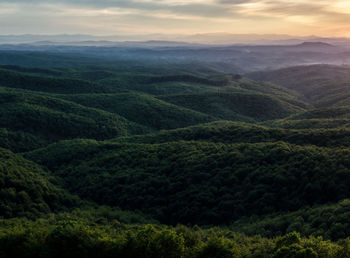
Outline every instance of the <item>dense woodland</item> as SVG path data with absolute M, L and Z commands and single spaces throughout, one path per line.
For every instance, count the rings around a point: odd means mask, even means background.
M 92 57 L 41 53 L 7 51 L 0 54 L 0 257 L 249 257 L 350 257 L 350 93 L 350 68 L 345 66 L 317 65 L 285 68 L 277 71 L 263 71 L 245 74 L 229 73 L 218 64 L 192 62 L 188 63 L 147 60 L 134 61 Z

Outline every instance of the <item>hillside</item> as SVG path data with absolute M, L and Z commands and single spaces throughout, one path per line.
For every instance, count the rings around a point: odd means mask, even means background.
M 340 48 L 317 43 L 289 46 L 218 46 L 200 49 L 163 47 L 159 49 L 77 46 L 35 46 L 37 52 L 0 52 L 0 257 L 125 257 L 216 258 L 243 257 L 349 257 L 350 144 L 349 67 L 328 65 L 302 66 L 250 73 L 244 79 L 237 71 L 251 70 L 274 63 L 282 56 L 280 66 L 295 62 L 299 57 L 307 62 L 319 55 L 321 59 L 331 54 L 318 52 L 322 49 Z M 205 62 L 187 61 L 199 53 Z M 233 64 L 240 60 L 239 70 Z M 237 60 L 230 59 L 235 52 Z M 240 53 L 248 58 L 240 59 Z
M 312 146 L 300 146 L 287 144 L 282 142 L 249 144 L 247 143 L 231 144 L 180 141 L 160 144 L 134 144 L 99 142 L 82 140 L 78 141 L 66 141 L 26 154 L 26 157 L 48 167 L 64 180 L 66 188 L 82 197 L 103 204 L 118 206 L 130 210 L 138 209 L 165 223 L 175 224 L 180 223 L 213 224 L 227 223 L 243 216 L 272 213 L 278 211 L 290 211 L 299 209 L 305 206 L 338 201 L 349 196 L 347 185 L 350 179 L 348 165 L 350 154 L 347 148 L 324 148 Z
M 108 139 L 118 136 L 136 133 L 149 132 L 149 129 L 129 121 L 124 118 L 117 115 L 100 110 L 89 108 L 67 101 L 51 97 L 32 94 L 27 92 L 9 91 L 0 89 L 0 128 L 3 128 L 0 135 L 2 138 L 1 146 L 10 148 L 13 150 L 19 149 L 24 150 L 37 147 L 39 145 L 63 139 L 82 138 Z M 25 139 L 16 143 L 12 142 L 16 139 Z M 29 144 L 34 141 L 33 145 Z
M 331 106 L 350 97 L 350 68 L 346 66 L 318 65 L 312 65 L 310 66 L 300 66 L 285 68 L 277 70 L 256 72 L 250 73 L 245 76 L 255 80 L 272 82 L 284 86 L 301 94 L 304 98 L 306 100 L 318 107 L 324 107 Z
M 155 83 L 174 82 L 183 82 L 194 83 L 212 86 L 224 86 L 228 85 L 229 81 L 227 78 L 216 79 L 206 78 L 191 75 L 185 74 L 183 75 L 162 76 L 152 77 L 150 77 L 145 80 L 144 79 L 144 83 L 149 84 Z M 238 75 L 237 80 L 241 79 Z
M 312 207 L 308 207 L 294 212 L 282 213 L 277 213 L 266 216 L 258 217 L 247 217 L 237 221 L 230 226 L 231 229 L 238 232 L 243 232 L 249 235 L 261 235 L 267 237 L 273 237 L 279 235 L 283 235 L 295 231 L 299 232 L 304 235 L 311 235 L 316 236 L 321 235 L 328 239 L 337 240 L 347 237 L 350 233 L 350 229 L 347 225 L 349 220 L 350 201 L 347 199 L 334 204 L 322 205 Z
M 264 123 L 267 125 L 275 127 L 292 128 L 298 129 L 319 128 L 340 128 L 342 129 L 350 127 L 350 119 L 349 114 L 350 108 L 347 106 L 343 106 L 339 107 L 335 106 L 336 107 L 321 108 L 313 109 L 288 117 L 284 119 L 271 121 Z
M 303 108 L 291 104 L 270 96 L 261 94 L 237 93 L 232 93 L 216 92 L 218 93 L 196 94 L 189 94 L 164 96 L 158 97 L 162 100 L 207 114 L 215 116 L 221 119 L 227 120 L 246 121 L 246 122 L 259 120 L 260 121 L 281 118 L 291 115 L 291 114 L 303 111 Z
M 57 76 L 61 76 L 63 73 L 63 71 L 57 69 L 47 68 L 30 67 L 26 66 L 12 65 L 0 65 L 0 69 L 7 70 L 9 70 L 19 72 L 36 75 Z
M 39 215 L 43 215 L 51 212 L 55 212 L 76 206 L 78 203 L 78 198 L 72 196 L 65 191 L 54 185 L 52 181 L 52 176 L 37 165 L 32 162 L 28 161 L 6 149 L 0 148 L 0 217 L 8 218 L 11 217 L 21 217 L 25 216 L 29 218 L 34 218 Z
M 48 92 L 53 93 L 65 93 L 69 94 L 78 93 L 95 93 L 99 92 L 103 93 L 110 92 L 112 90 L 103 86 L 79 79 L 50 77 L 33 75 L 12 71 L 10 70 L 0 69 L 0 86 L 4 87 L 22 89 L 34 91 Z
M 117 76 L 109 77 L 99 80 L 99 84 L 100 83 L 109 87 L 113 87 L 114 90 L 125 91 L 131 90 L 152 95 L 159 95 L 174 94 L 189 93 L 208 92 L 217 91 L 217 87 L 212 85 L 208 85 L 195 82 L 189 82 L 177 80 L 171 81 L 157 81 L 151 82 L 153 76 L 143 76 L 135 77 L 135 74 L 123 74 Z
M 248 143 L 271 142 L 282 141 L 299 145 L 314 145 L 322 147 L 329 147 L 350 146 L 350 130 L 347 128 L 318 128 L 312 129 L 306 121 L 316 121 L 314 120 L 296 120 L 296 123 L 281 122 L 285 120 L 275 120 L 272 125 L 276 125 L 276 127 L 270 127 L 256 124 L 226 121 L 220 121 L 172 130 L 162 131 L 155 133 L 125 137 L 120 137 L 109 141 L 113 142 L 136 143 L 150 143 L 150 144 L 181 141 L 201 141 L 227 143 Z M 298 124 L 299 122 L 301 129 L 289 129 L 287 125 L 292 128 Z M 278 125 L 287 127 L 285 128 L 279 128 Z M 328 119 L 323 124 L 327 124 Z M 313 127 L 317 127 L 315 123 Z M 303 122 L 304 127 L 301 127 Z
M 156 130 L 184 127 L 195 124 L 203 123 L 214 120 L 215 118 L 195 111 L 177 106 L 160 100 L 150 95 L 134 93 L 123 93 L 119 94 L 96 94 L 74 95 L 70 95 L 56 96 L 58 97 L 78 103 L 85 106 L 96 108 L 120 115 L 129 120 Z

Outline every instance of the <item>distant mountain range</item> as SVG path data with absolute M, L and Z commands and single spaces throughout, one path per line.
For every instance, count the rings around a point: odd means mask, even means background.
M 114 47 L 184 47 L 193 46 L 191 47 L 207 46 L 207 45 L 196 43 L 192 43 L 173 41 L 150 40 L 148 41 L 112 41 L 102 40 L 96 41 L 91 40 L 87 41 L 69 41 L 65 42 L 51 41 L 39 41 L 31 43 L 25 43 L 27 44 L 39 46 L 39 45 L 46 46 L 50 45 L 63 46 L 93 46 Z
M 215 64 L 218 68 L 226 73 L 245 73 L 262 70 L 273 70 L 292 66 L 320 64 L 341 65 L 350 64 L 350 45 L 316 41 L 306 41 L 295 44 L 241 44 L 233 43 L 225 45 L 216 45 L 170 41 L 128 41 L 118 42 L 103 40 L 96 41 L 91 40 L 87 41 L 37 41 L 33 43 L 5 44 L 0 44 L 0 50 L 2 54 L 0 58 L 4 64 L 19 65 L 11 56 L 4 54 L 4 51 L 15 51 L 46 54 L 62 54 L 77 55 L 92 58 L 106 58 L 112 62 L 116 60 L 146 60 L 158 63 L 181 63 L 185 62 L 189 64 L 194 63 L 210 63 Z M 39 60 L 40 66 L 44 65 Z
M 180 46 L 192 44 L 228 45 L 236 44 L 253 45 L 292 45 L 301 44 L 304 42 L 322 42 L 335 45 L 350 46 L 350 39 L 346 38 L 329 38 L 313 36 L 298 37 L 287 35 L 272 35 L 268 34 L 264 35 L 252 34 L 239 34 L 217 33 L 205 33 L 207 34 L 183 35 L 164 35 L 160 34 L 144 35 L 123 35 L 101 36 L 74 34 L 50 35 L 35 35 L 31 34 L 19 35 L 0 35 L 0 44 L 39 44 L 44 45 L 48 44 L 63 45 L 94 45 L 101 46 L 135 44 L 141 42 L 144 44 L 162 46 Z

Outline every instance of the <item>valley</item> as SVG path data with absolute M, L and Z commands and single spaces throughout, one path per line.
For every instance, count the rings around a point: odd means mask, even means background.
M 60 54 L 58 46 L 50 45 L 45 52 L 34 46 L 1 46 L 0 58 L 0 257 L 349 257 L 350 212 L 350 67 L 331 60 L 326 64 L 307 64 L 301 61 L 306 51 L 313 62 L 325 55 L 335 57 L 347 51 L 330 45 L 313 43 L 293 46 L 243 46 L 212 47 L 208 52 L 203 46 L 128 48 L 121 56 L 122 47 L 110 50 L 113 55 L 104 56 L 108 49 L 105 45 L 91 53 L 91 47 L 63 46 Z M 223 48 L 232 50 L 241 62 L 228 61 L 218 54 Z M 285 59 L 279 66 L 266 68 L 272 60 L 266 57 L 272 52 Z M 254 62 L 242 49 L 253 51 L 266 66 Z M 186 51 L 184 61 L 178 53 Z M 287 63 L 289 53 L 295 59 Z

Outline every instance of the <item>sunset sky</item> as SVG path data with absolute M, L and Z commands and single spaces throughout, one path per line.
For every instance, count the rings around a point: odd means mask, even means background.
M 0 34 L 23 34 L 27 33 L 42 34 L 76 33 L 102 35 L 125 34 L 188 34 L 222 32 L 238 34 L 244 33 L 269 34 L 311 35 L 328 36 L 345 36 L 350 37 L 350 0 L 210 0 L 61 0 L 0 0 Z

